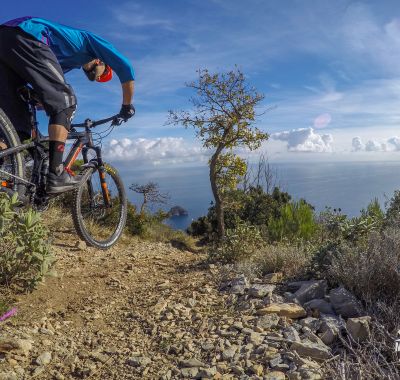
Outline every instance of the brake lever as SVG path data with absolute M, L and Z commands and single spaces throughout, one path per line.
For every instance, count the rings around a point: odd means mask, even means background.
M 113 120 L 111 125 L 113 126 L 117 126 L 121 125 L 124 120 L 123 118 L 117 117 Z

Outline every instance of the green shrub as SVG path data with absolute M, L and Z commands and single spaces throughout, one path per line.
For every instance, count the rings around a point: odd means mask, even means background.
M 213 232 L 213 227 L 209 220 L 207 216 L 204 216 L 200 217 L 196 220 L 191 223 L 191 224 L 187 229 L 187 233 L 190 235 L 197 237 L 204 237 L 208 239 L 211 235 Z
M 250 186 L 247 190 L 237 189 L 224 193 L 224 219 L 226 229 L 235 229 L 238 225 L 238 223 L 245 222 L 257 227 L 263 237 L 267 239 L 267 227 L 268 221 L 280 216 L 279 210 L 282 206 L 289 202 L 291 198 L 288 193 L 280 191 L 276 186 L 270 195 L 260 186 Z M 216 236 L 217 226 L 216 214 L 214 204 L 208 209 L 208 214 L 194 221 L 188 229 L 188 233 L 198 236 L 202 236 L 206 240 L 211 241 L 213 236 Z
M 397 224 L 398 225 L 400 221 L 400 190 L 396 190 L 393 195 L 391 199 L 386 203 L 387 210 L 386 211 L 385 218 L 385 222 L 384 220 L 385 225 L 389 225 L 393 226 Z
M 21 289 L 32 289 L 48 273 L 54 260 L 49 248 L 47 239 L 48 231 L 42 224 L 40 214 L 31 209 L 25 210 L 19 210 L 18 207 L 20 203 L 15 195 L 11 198 L 4 193 L 0 193 L 0 285 L 13 285 Z
M 193 251 L 197 250 L 195 241 L 193 238 L 183 231 L 175 230 L 169 226 L 163 223 L 168 217 L 168 213 L 160 210 L 153 214 L 147 213 L 149 212 L 136 213 L 136 207 L 128 202 L 128 214 L 126 228 L 130 234 L 138 236 L 143 239 L 153 241 L 164 242 L 168 242 L 175 247 L 180 249 Z
M 280 216 L 275 218 L 271 218 L 268 223 L 268 232 L 270 241 L 280 241 L 285 240 L 289 241 L 302 240 L 309 240 L 314 236 L 318 228 L 318 226 L 315 220 L 313 208 L 303 200 L 287 203 L 280 208 Z
M 168 214 L 164 211 L 160 210 L 153 214 L 147 212 L 137 213 L 136 211 L 136 207 L 129 202 L 128 207 L 127 223 L 126 226 L 129 232 L 133 235 L 137 235 L 143 238 L 149 238 L 152 230 L 156 226 L 162 224 L 163 221 L 168 218 Z
M 209 255 L 211 259 L 216 259 L 225 262 L 234 262 L 249 258 L 255 252 L 262 247 L 265 243 L 257 227 L 251 225 L 245 222 L 237 222 L 236 228 L 232 229 L 227 229 L 224 239 L 220 242 L 215 244 L 210 248 Z

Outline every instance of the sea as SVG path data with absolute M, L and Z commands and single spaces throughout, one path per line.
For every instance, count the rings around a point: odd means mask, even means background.
M 317 212 L 323 211 L 326 207 L 339 208 L 350 217 L 359 215 L 361 209 L 366 208 L 370 201 L 377 198 L 383 208 L 396 189 L 400 189 L 400 162 L 391 161 L 379 162 L 310 162 L 270 163 L 271 170 L 274 174 L 274 179 L 281 189 L 288 192 L 295 200 L 303 198 L 314 207 Z M 186 229 L 192 221 L 206 214 L 213 198 L 210 186 L 207 166 L 174 167 L 130 168 L 116 165 L 119 169 L 127 188 L 133 183 L 146 184 L 149 180 L 158 183 L 161 192 L 169 194 L 169 204 L 153 207 L 154 212 L 158 207 L 168 211 L 172 206 L 181 206 L 187 211 L 188 215 L 171 218 L 165 222 L 176 229 Z M 141 202 L 140 196 L 131 190 L 127 190 L 129 200 L 138 206 Z

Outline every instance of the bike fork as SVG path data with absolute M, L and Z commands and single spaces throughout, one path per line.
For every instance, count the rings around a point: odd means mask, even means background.
M 101 186 L 103 197 L 104 203 L 107 208 L 111 207 L 111 201 L 108 188 L 107 186 L 106 177 L 106 172 L 102 158 L 101 149 L 96 147 L 95 149 L 96 151 L 98 162 L 98 168 Z
M 107 208 L 111 207 L 111 201 L 109 192 L 106 180 L 106 171 L 103 160 L 102 161 L 101 149 L 97 147 L 94 148 L 97 157 L 96 161 L 96 165 L 99 175 L 100 182 L 101 188 L 104 204 Z M 90 179 L 87 181 L 89 195 L 92 200 L 94 195 L 92 183 Z M 87 150 L 89 149 L 83 149 L 82 153 L 85 163 L 88 163 Z

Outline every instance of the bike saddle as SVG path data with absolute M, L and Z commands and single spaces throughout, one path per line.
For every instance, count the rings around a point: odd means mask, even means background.
M 40 100 L 37 94 L 34 90 L 34 89 L 28 86 L 23 86 L 19 88 L 18 87 L 17 91 L 22 100 L 28 103 L 32 103 L 35 105 L 36 105 L 40 104 Z

